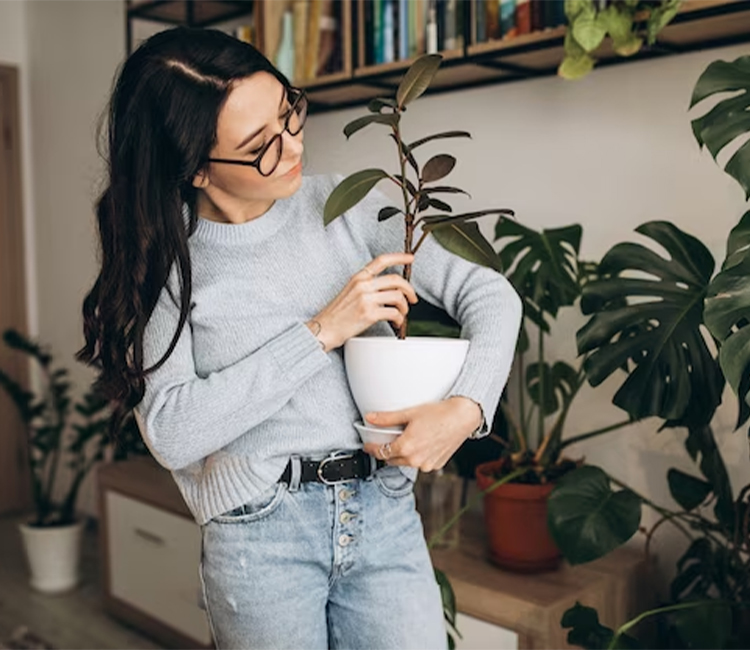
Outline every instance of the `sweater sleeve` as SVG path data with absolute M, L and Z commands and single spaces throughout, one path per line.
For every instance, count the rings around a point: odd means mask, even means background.
M 135 409 L 136 419 L 145 442 L 159 463 L 171 470 L 181 469 L 221 449 L 281 409 L 293 395 L 299 386 L 331 362 L 316 338 L 303 322 L 296 323 L 256 350 L 229 366 L 203 377 L 196 375 L 189 316 L 172 353 L 160 368 L 145 376 L 145 396 Z M 144 332 L 144 368 L 149 368 L 164 355 L 176 331 L 180 312 L 179 306 L 165 285 Z
M 522 303 L 516 291 L 503 275 L 491 269 L 469 261 L 446 250 L 429 234 L 417 251 L 412 267 L 411 283 L 420 297 L 443 309 L 461 325 L 461 338 L 470 340 L 467 357 L 459 375 L 446 397 L 462 395 L 480 404 L 485 424 L 475 438 L 487 435 L 491 430 L 498 403 L 509 376 L 521 323 Z M 397 215 L 382 222 L 377 221 L 378 210 L 387 205 L 399 205 L 375 187 L 365 198 L 345 215 L 352 228 L 362 234 L 373 257 L 385 253 L 403 251 L 405 230 L 403 215 Z M 420 223 L 415 230 L 413 242 L 418 242 L 423 231 Z M 335 184 L 344 178 L 337 174 L 333 179 Z M 390 271 L 401 273 L 403 267 L 399 266 Z

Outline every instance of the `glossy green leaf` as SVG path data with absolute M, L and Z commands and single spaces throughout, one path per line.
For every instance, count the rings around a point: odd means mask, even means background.
M 442 56 L 438 54 L 429 54 L 421 57 L 412 64 L 400 83 L 396 95 L 396 100 L 399 107 L 403 107 L 416 99 L 424 93 L 432 81 L 442 61 Z
M 397 214 L 404 212 L 400 209 L 392 206 L 388 206 L 381 209 L 378 214 L 378 221 L 381 222 L 386 220 Z
M 559 361 L 550 366 L 546 361 L 541 365 L 537 362 L 530 363 L 526 369 L 526 384 L 528 393 L 532 401 L 536 404 L 543 402 L 543 411 L 546 416 L 554 414 L 562 407 L 568 404 L 577 385 L 577 373 L 572 366 L 564 362 Z
M 385 171 L 378 169 L 366 169 L 349 176 L 339 183 L 329 196 L 324 207 L 324 225 L 326 226 L 339 216 L 360 202 L 380 180 L 390 177 Z
M 451 131 L 443 132 L 424 137 L 409 144 L 408 147 L 411 151 L 420 146 L 429 142 L 440 139 L 455 138 L 463 137 L 472 138 L 469 132 L 455 130 L 457 131 Z
M 440 588 L 441 598 L 446 619 L 454 626 L 456 618 L 456 601 L 454 592 L 450 583 L 445 573 L 434 567 L 434 572 L 436 580 Z
M 624 366 L 630 370 L 612 402 L 627 412 L 634 419 L 656 416 L 669 420 L 676 427 L 680 422 L 709 421 L 721 400 L 724 378 L 704 339 L 701 327 L 703 320 L 703 302 L 714 265 L 710 252 L 699 240 L 685 233 L 669 222 L 648 222 L 635 230 L 667 249 L 668 259 L 640 244 L 622 243 L 613 247 L 600 262 L 599 269 L 602 279 L 587 284 L 582 290 L 581 309 L 590 319 L 577 333 L 578 353 L 589 353 L 584 366 L 590 384 L 594 387 Z M 618 307 L 623 296 L 627 297 L 628 306 Z M 648 277 L 632 277 L 634 272 Z
M 750 212 L 746 212 L 730 234 L 727 245 L 727 255 L 721 272 L 711 281 L 705 302 L 705 322 L 711 333 L 721 344 L 719 359 L 723 371 L 732 389 L 746 404 L 750 404 L 750 387 L 747 380 L 750 370 Z M 738 427 L 747 417 L 747 408 L 738 419 Z
M 582 647 L 588 650 L 603 650 L 611 647 L 618 648 L 641 648 L 635 638 L 623 634 L 617 641 L 616 645 L 611 646 L 615 634 L 612 629 L 600 624 L 597 611 L 593 608 L 583 605 L 577 601 L 575 605 L 564 612 L 560 625 L 564 628 L 569 629 L 567 640 L 569 644 Z
M 427 161 L 422 170 L 422 182 L 429 183 L 442 179 L 450 173 L 456 164 L 456 158 L 447 154 L 438 154 Z
M 678 633 L 687 648 L 726 648 L 732 629 L 732 611 L 728 603 L 713 600 L 705 602 L 689 609 L 675 611 L 671 615 Z
M 606 23 L 599 18 L 595 9 L 592 7 L 583 10 L 575 19 L 572 24 L 572 35 L 577 43 L 587 52 L 592 52 L 600 46 L 606 34 Z
M 399 123 L 400 115 L 397 113 L 392 113 L 388 114 L 374 114 L 361 117 L 354 120 L 345 126 L 344 133 L 347 139 L 353 134 L 371 124 L 376 123 L 394 126 Z
M 536 231 L 510 219 L 497 222 L 494 239 L 501 242 L 499 251 L 504 268 L 509 270 L 508 278 L 524 301 L 525 313 L 533 322 L 547 331 L 549 327 L 544 315 L 554 318 L 561 307 L 572 305 L 580 293 L 578 279 L 577 260 L 582 231 L 579 225 Z
M 400 148 L 404 157 L 418 177 L 419 173 L 419 167 L 416 160 L 410 150 L 408 146 L 402 141 L 400 142 L 395 133 L 390 133 L 389 135 L 397 146 L 400 144 Z
M 397 106 L 395 99 L 389 98 L 375 98 L 369 101 L 367 108 L 370 112 L 377 113 L 381 112 L 383 108 L 388 107 L 392 108 L 396 108 Z
M 718 93 L 732 93 L 733 96 L 719 101 L 708 113 L 691 121 L 694 135 L 700 146 L 706 146 L 715 160 L 724 147 L 730 143 L 737 141 L 750 131 L 750 55 L 736 58 L 733 62 L 715 61 L 710 64 L 699 78 L 694 89 L 690 104 L 691 108 L 701 101 Z M 724 168 L 726 172 L 738 181 L 745 192 L 746 199 L 750 199 L 750 140 L 744 139 L 743 143 L 731 157 Z
M 662 0 L 651 7 L 646 29 L 648 45 L 653 45 L 656 41 L 657 35 L 678 13 L 683 0 Z
M 467 221 L 462 222 L 444 224 L 431 230 L 437 242 L 447 250 L 467 260 L 493 269 L 500 273 L 503 272 L 500 258 L 490 244 L 481 233 L 479 227 L 475 222 Z M 423 230 L 428 230 L 427 225 Z
M 571 564 L 585 563 L 603 556 L 629 540 L 638 530 L 641 517 L 641 501 L 634 493 L 626 489 L 615 491 L 611 490 L 609 476 L 600 468 L 592 466 L 583 466 L 561 478 L 548 499 L 548 527 L 554 542 Z
M 711 485 L 704 480 L 695 477 L 673 468 L 669 469 L 667 476 L 670 492 L 675 501 L 683 508 L 688 511 L 693 509 L 703 503 L 712 490 Z

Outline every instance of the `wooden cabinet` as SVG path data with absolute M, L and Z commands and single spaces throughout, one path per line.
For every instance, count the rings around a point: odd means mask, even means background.
M 554 75 L 564 55 L 565 25 L 550 27 L 511 37 L 474 42 L 477 0 L 457 0 L 465 4 L 464 18 L 457 27 L 460 37 L 455 41 L 461 46 L 439 51 L 445 58 L 427 93 L 433 93 Z M 401 76 L 418 55 L 387 63 L 367 64 L 363 45 L 370 25 L 364 8 L 374 0 L 334 0 L 338 18 L 338 36 L 342 62 L 337 71 L 312 79 L 294 79 L 294 83 L 306 87 L 311 102 L 310 111 L 317 112 L 365 104 L 374 97 L 394 93 Z M 750 41 L 750 2 L 746 0 L 685 0 L 677 16 L 660 34 L 656 44 L 631 57 L 617 57 L 606 42 L 595 54 L 600 66 L 627 62 Z M 310 4 L 314 0 L 127 0 L 128 45 L 131 45 L 132 21 L 142 19 L 164 23 L 211 27 L 245 16 L 251 17 L 259 28 L 256 45 L 273 61 L 277 39 L 268 35 L 277 31 L 284 7 L 296 4 Z M 428 0 L 408 0 L 409 4 Z
M 105 609 L 115 617 L 142 630 L 169 648 L 213 648 L 208 620 L 203 608 L 199 574 L 201 532 L 184 503 L 170 474 L 150 458 L 134 458 L 130 460 L 100 466 L 98 473 L 100 529 L 100 552 L 102 560 L 102 587 Z
M 464 614 L 468 636 L 464 645 L 456 645 L 467 650 L 520 648 L 570 648 L 566 641 L 567 632 L 560 624 L 563 613 L 577 602 L 596 608 L 603 624 L 616 628 L 648 607 L 653 596 L 650 579 L 650 564 L 641 550 L 621 547 L 598 561 L 573 567 L 564 563 L 558 571 L 529 575 L 504 571 L 487 562 L 487 544 L 482 514 L 470 511 L 461 518 L 460 545 L 456 550 L 432 549 L 431 554 L 434 565 L 446 573 L 454 589 L 458 611 Z M 470 645 L 474 643 L 484 643 L 483 639 L 494 639 L 503 645 Z M 457 621 L 458 630 L 463 634 L 461 617 Z M 486 624 L 478 627 L 477 621 Z

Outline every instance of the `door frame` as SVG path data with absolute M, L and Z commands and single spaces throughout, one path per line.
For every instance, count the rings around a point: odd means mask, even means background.
M 21 142 L 19 88 L 19 74 L 16 66 L 0 65 L 0 172 L 4 177 L 0 182 L 7 194 L 7 201 L 0 201 L 0 337 L 6 328 L 12 327 L 28 335 L 27 308 L 27 285 L 25 267 L 25 249 L 21 163 Z M 28 462 L 27 430 L 15 406 L 5 391 L 0 390 L 0 510 L 0 514 L 29 510 L 31 503 L 31 488 Z M 29 389 L 29 360 L 24 354 L 10 350 L 0 338 L 0 358 L 4 370 L 25 388 Z

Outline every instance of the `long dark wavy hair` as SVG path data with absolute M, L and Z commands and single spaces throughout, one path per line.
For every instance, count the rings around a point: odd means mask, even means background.
M 196 205 L 197 191 L 190 182 L 204 166 L 215 141 L 218 116 L 234 82 L 262 71 L 274 75 L 287 89 L 291 84 L 257 49 L 217 30 L 179 27 L 160 32 L 142 43 L 120 68 L 106 112 L 108 135 L 104 157 L 108 167 L 106 187 L 95 203 L 100 243 L 100 273 L 83 303 L 85 345 L 76 354 L 76 359 L 100 371 L 92 387 L 113 405 L 109 434 L 115 438 L 126 416 L 142 399 L 145 391 L 144 376 L 160 367 L 173 352 L 188 316 L 191 297 L 191 265 L 187 242 L 197 226 Z M 176 259 L 179 280 L 181 312 L 177 328 L 166 354 L 148 370 L 143 367 L 143 332 Z M 187 228 L 182 206 L 188 206 Z

